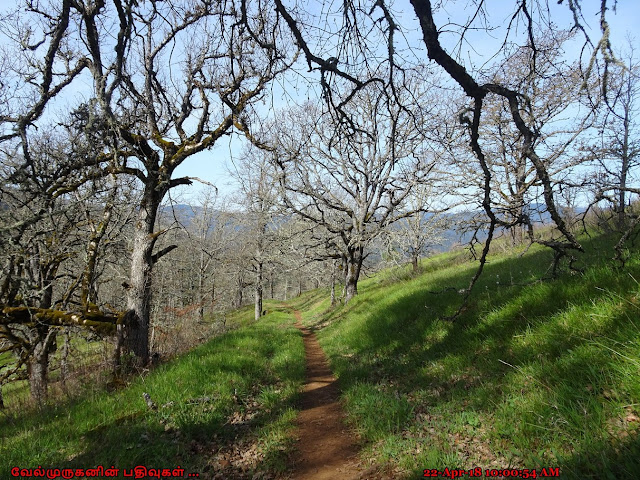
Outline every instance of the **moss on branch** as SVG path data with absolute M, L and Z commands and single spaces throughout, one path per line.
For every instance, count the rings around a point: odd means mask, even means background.
M 108 314 L 95 310 L 84 312 L 67 312 L 58 310 L 50 309 L 35 308 L 23 306 L 15 307 L 0 305 L 0 325 L 18 324 L 27 325 L 44 324 L 54 326 L 78 326 L 85 327 L 102 334 L 114 334 L 116 330 L 116 326 L 122 323 L 124 316 L 124 312 L 117 314 Z

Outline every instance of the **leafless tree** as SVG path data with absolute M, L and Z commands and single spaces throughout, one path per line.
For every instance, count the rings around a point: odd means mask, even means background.
M 519 136 L 519 155 L 535 177 L 546 210 L 560 236 L 544 242 L 556 253 L 556 261 L 572 252 L 583 251 L 582 247 L 567 225 L 556 204 L 553 173 L 544 162 L 544 148 L 540 146 L 540 133 L 531 115 L 528 92 L 519 81 L 538 75 L 538 67 L 546 52 L 540 43 L 540 26 L 552 34 L 556 31 L 558 7 L 568 9 L 572 20 L 566 27 L 579 33 L 585 41 L 578 60 L 586 82 L 599 75 L 607 76 L 616 61 L 611 45 L 611 34 L 607 18 L 613 2 L 604 0 L 599 5 L 600 39 L 594 42 L 588 35 L 583 10 L 584 2 L 577 0 L 558 2 L 519 0 L 509 4 L 510 13 L 501 11 L 498 25 L 483 1 L 469 2 L 462 18 L 449 21 L 446 7 L 453 2 L 433 2 L 429 0 L 411 0 L 414 16 L 410 21 L 417 21 L 428 59 L 437 64 L 468 99 L 459 120 L 467 127 L 469 145 L 483 174 L 483 187 L 480 193 L 482 207 L 488 219 L 487 232 L 479 267 L 467 290 L 469 292 L 481 274 L 496 229 L 505 226 L 499 212 L 492 203 L 492 174 L 483 145 L 482 120 L 491 104 L 500 101 L 507 107 L 509 123 Z M 345 123 L 353 122 L 354 117 L 349 115 L 347 106 L 357 98 L 359 92 L 374 84 L 395 95 L 399 83 L 397 74 L 408 70 L 425 51 L 408 44 L 408 30 L 390 3 L 384 0 L 345 2 L 339 10 L 323 9 L 318 24 L 301 21 L 300 5 L 291 6 L 282 0 L 275 0 L 277 12 L 285 19 L 304 55 L 310 70 L 319 72 L 323 95 L 332 112 Z M 528 59 L 526 68 L 516 73 L 517 77 L 505 80 L 490 76 L 492 53 L 478 63 L 468 53 L 472 35 L 487 40 L 493 30 L 505 34 L 497 49 L 514 44 L 523 49 Z M 508 24 L 502 28 L 503 18 L 509 18 Z
M 396 264 L 404 262 L 408 259 L 415 274 L 419 271 L 419 260 L 435 250 L 443 243 L 444 239 L 443 235 L 444 231 L 457 227 L 452 220 L 453 217 L 446 216 L 445 212 L 450 209 L 448 204 L 440 202 L 441 196 L 437 195 L 431 185 L 418 185 L 413 191 L 406 202 L 406 208 L 413 213 L 409 216 L 400 220 L 394 225 L 384 231 L 382 237 L 386 255 Z
M 615 248 L 616 252 L 615 259 L 624 264 L 624 246 L 635 230 L 640 220 L 632 205 L 640 193 L 639 181 L 637 168 L 640 163 L 640 125 L 637 120 L 640 95 L 640 66 L 635 56 L 633 41 L 628 39 L 628 52 L 620 57 L 626 61 L 615 66 L 601 82 L 607 82 L 606 88 L 608 95 L 602 106 L 600 118 L 597 123 L 599 134 L 586 148 L 588 156 L 594 160 L 596 165 L 593 177 L 593 186 L 595 191 L 594 204 L 606 202 L 605 207 L 612 208 L 615 218 L 614 223 L 621 236 Z
M 545 34 L 538 44 L 545 53 L 537 58 L 536 74 L 523 78 L 517 74 L 530 69 L 531 59 L 527 50 L 517 46 L 513 52 L 505 52 L 505 59 L 493 76 L 494 82 L 503 84 L 526 94 L 526 104 L 522 109 L 522 116 L 537 132 L 531 147 L 539 152 L 538 157 L 548 174 L 558 212 L 564 220 L 569 221 L 560 205 L 563 195 L 574 190 L 578 182 L 576 173 L 585 160 L 577 148 L 581 139 L 587 138 L 594 121 L 595 110 L 582 93 L 583 81 L 576 64 L 567 64 L 561 59 L 564 43 L 572 37 L 568 33 L 556 32 Z M 485 110 L 479 126 L 479 142 L 484 154 L 483 168 L 474 174 L 475 162 L 457 163 L 461 174 L 476 181 L 476 198 L 484 198 L 483 203 L 488 205 L 494 213 L 496 225 L 511 232 L 514 240 L 527 238 L 532 242 L 543 243 L 557 250 L 556 263 L 564 251 L 559 245 L 560 238 L 549 240 L 534 234 L 535 223 L 548 223 L 550 215 L 544 199 L 544 189 L 534 164 L 530 162 L 523 148 L 524 137 L 512 122 L 509 103 L 502 97 L 493 95 L 485 99 Z M 470 121 L 462 111 L 461 118 L 468 126 Z M 459 161 L 469 157 L 462 154 Z
M 215 288 L 218 266 L 222 259 L 222 255 L 228 246 L 225 236 L 227 232 L 226 217 L 224 213 L 224 206 L 218 199 L 217 192 L 209 188 L 201 193 L 198 200 L 198 209 L 193 212 L 193 219 L 190 226 L 193 251 L 199 252 L 197 268 L 197 287 L 198 295 L 197 300 L 199 321 L 204 321 L 205 305 L 209 304 L 212 310 L 216 303 Z
M 119 331 L 119 341 L 134 354 L 138 364 L 145 364 L 149 357 L 149 323 L 153 264 L 167 251 L 154 252 L 155 243 L 162 232 L 155 229 L 157 212 L 170 188 L 191 183 L 190 177 L 174 178 L 175 169 L 191 156 L 205 150 L 234 129 L 249 135 L 253 104 L 262 98 L 268 84 L 292 63 L 290 48 L 277 49 L 276 45 L 285 45 L 277 16 L 263 4 L 234 1 L 221 3 L 205 1 L 155 2 L 104 1 L 80 2 L 69 0 L 60 5 L 26 2 L 24 13 L 16 14 L 13 37 L 24 58 L 14 70 L 17 78 L 31 78 L 32 101 L 15 114 L 1 117 L 6 132 L 3 138 L 20 137 L 23 150 L 28 153 L 30 127 L 42 116 L 46 106 L 79 78 L 90 79 L 95 108 L 105 126 L 101 135 L 110 139 L 109 148 L 100 160 L 106 173 L 131 175 L 139 180 L 142 192 L 134 225 L 131 270 L 127 290 L 127 314 Z
M 640 130 L 636 119 L 639 107 L 640 89 L 640 67 L 633 55 L 633 49 L 630 50 L 626 65 L 618 67 L 610 76 L 608 89 L 609 98 L 600 123 L 601 136 L 599 145 L 591 149 L 598 163 L 602 173 L 599 177 L 600 185 L 599 199 L 608 199 L 613 206 L 617 217 L 618 228 L 625 230 L 627 222 L 625 211 L 627 209 L 629 196 L 638 193 L 636 171 L 640 157 Z
M 238 202 L 242 219 L 238 219 L 238 226 L 243 229 L 244 237 L 243 248 L 247 255 L 253 279 L 255 321 L 263 315 L 263 304 L 265 277 L 266 269 L 276 263 L 278 255 L 281 239 L 279 232 L 280 225 L 284 222 L 277 184 L 277 173 L 273 165 L 269 163 L 262 150 L 251 146 L 244 150 L 243 156 L 235 164 L 232 173 L 239 185 Z
M 122 217 L 113 222 L 113 217 L 120 208 L 118 183 L 113 178 L 92 182 L 92 169 L 69 168 L 84 145 L 78 137 L 69 140 L 62 131 L 54 135 L 49 132 L 31 140 L 29 166 L 26 170 L 20 153 L 11 158 L 11 151 L 3 150 L 0 194 L 2 225 L 0 231 L 2 258 L 0 297 L 0 340 L 17 355 L 18 361 L 2 375 L 2 382 L 8 379 L 26 365 L 32 398 L 39 404 L 47 397 L 49 357 L 56 348 L 56 338 L 61 325 L 79 325 L 106 333 L 114 333 L 117 315 L 105 312 L 97 297 L 104 262 L 99 258 L 106 255 L 111 248 L 105 241 L 114 237 L 114 225 L 121 225 Z
M 278 168 L 282 192 L 287 207 L 301 217 L 325 230 L 332 237 L 330 243 L 346 261 L 346 302 L 357 294 L 357 284 L 365 255 L 365 248 L 383 229 L 409 213 L 398 208 L 417 184 L 425 181 L 433 165 L 422 132 L 424 107 L 411 111 L 389 99 L 373 83 L 369 88 L 358 91 L 359 101 L 350 105 L 358 111 L 350 113 L 352 119 L 358 118 L 357 126 L 354 120 L 345 124 L 310 104 L 297 111 L 285 113 L 278 123 L 278 147 L 273 159 Z

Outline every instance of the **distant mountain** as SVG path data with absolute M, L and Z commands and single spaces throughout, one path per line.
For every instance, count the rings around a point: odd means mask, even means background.
M 433 251 L 437 253 L 447 251 L 457 245 L 463 245 L 469 243 L 475 234 L 479 241 L 484 241 L 488 233 L 487 228 L 481 228 L 476 232 L 476 226 L 484 221 L 488 225 L 488 219 L 482 210 L 464 211 L 441 214 L 450 226 L 441 233 L 441 242 L 433 247 Z M 202 207 L 183 204 L 163 205 L 159 212 L 159 219 L 164 222 L 171 222 L 175 219 L 186 228 L 190 227 L 197 218 L 202 215 L 204 210 Z M 527 206 L 526 210 L 534 224 L 552 224 L 551 217 L 544 204 L 536 203 Z M 215 228 L 216 218 L 225 212 L 217 210 L 214 214 L 214 218 L 211 229 Z M 575 212 L 579 214 L 587 210 L 583 207 L 578 207 Z M 427 220 L 435 214 L 427 212 L 423 214 Z M 280 217 L 277 223 L 286 222 L 287 217 Z

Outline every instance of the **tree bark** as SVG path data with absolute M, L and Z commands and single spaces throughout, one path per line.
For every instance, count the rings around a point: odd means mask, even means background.
M 331 279 L 331 292 L 330 296 L 331 300 L 331 306 L 334 306 L 336 302 L 335 288 L 336 280 L 336 271 L 337 261 L 335 258 L 332 262 Z
M 347 264 L 345 280 L 345 304 L 349 302 L 354 296 L 358 294 L 357 285 L 363 261 L 363 252 L 364 250 L 362 246 L 349 248 L 349 255 L 347 259 Z
M 254 289 L 255 294 L 254 303 L 255 307 L 254 314 L 255 320 L 259 320 L 262 315 L 263 297 L 263 288 L 262 284 L 263 280 L 263 266 L 262 262 L 257 262 L 256 267 L 255 290 Z
M 157 188 L 159 182 L 148 181 L 145 186 L 143 197 L 134 227 L 134 235 L 129 287 L 127 291 L 127 311 L 124 345 L 127 350 L 135 356 L 135 366 L 145 366 L 149 360 L 149 334 L 153 259 L 153 250 L 158 234 L 154 230 L 157 213 L 166 188 Z
M 66 382 L 68 378 L 69 372 L 69 365 L 70 343 L 70 333 L 68 329 L 64 329 L 64 343 L 62 348 L 60 369 L 61 371 L 61 379 L 62 383 L 66 388 Z
M 343 278 L 344 276 L 343 283 L 343 287 L 341 297 L 346 303 L 347 289 L 348 265 L 348 261 L 346 256 L 342 256 L 342 264 Z
M 237 278 L 236 287 L 236 295 L 234 301 L 234 308 L 239 308 L 242 306 L 243 300 L 243 295 L 244 283 L 241 274 L 239 273 Z
M 270 298 L 273 299 L 275 298 L 275 290 L 274 273 L 272 269 L 270 272 L 269 288 L 270 286 Z
M 122 363 L 122 352 L 124 345 L 126 333 L 126 328 L 124 323 L 117 325 L 114 346 L 112 361 L 112 373 L 114 377 L 118 375 L 118 370 Z
M 618 206 L 618 227 L 621 231 L 625 228 L 626 224 L 625 206 L 626 200 L 625 196 L 627 187 L 627 176 L 629 169 L 630 162 L 629 147 L 629 108 L 626 106 L 624 114 L 623 125 L 623 141 L 621 147 L 621 164 Z
M 206 295 L 205 292 L 205 256 L 204 251 L 201 251 L 200 258 L 200 263 L 198 275 L 198 318 L 199 322 L 204 322 L 204 308 Z
M 48 325 L 39 324 L 30 329 L 29 335 L 32 351 L 29 359 L 27 363 L 27 370 L 30 388 L 30 395 L 37 405 L 41 406 L 47 398 L 48 388 L 48 376 L 49 356 L 52 351 L 55 351 L 55 343 L 57 331 Z M 39 303 L 40 307 L 44 309 L 50 309 L 52 304 L 53 294 L 53 285 L 52 278 L 54 278 L 58 267 L 55 265 L 48 269 L 41 282 L 46 286 L 43 288 Z M 37 314 L 30 311 L 28 311 L 29 320 L 34 321 Z
M 31 397 L 38 406 L 41 406 L 47 398 L 48 384 L 48 366 L 50 353 L 55 349 L 55 344 L 56 334 L 55 330 L 47 326 L 37 328 L 36 337 L 32 340 L 35 346 L 31 357 L 27 365 L 27 368 Z
M 418 259 L 419 261 L 418 254 L 414 249 L 414 251 L 412 254 L 412 259 L 411 257 L 412 265 L 412 270 L 414 274 L 417 274 L 419 269 L 419 266 Z

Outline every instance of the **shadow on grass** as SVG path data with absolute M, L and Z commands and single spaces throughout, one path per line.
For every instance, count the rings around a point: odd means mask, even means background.
M 625 439 L 597 443 L 590 452 L 579 453 L 561 462 L 559 466 L 562 475 L 583 479 L 605 480 L 636 479 L 640 470 L 640 438 L 637 434 Z
M 32 414 L 0 419 L 2 434 L 1 476 L 7 478 L 12 467 L 31 468 L 41 465 L 45 468 L 92 468 L 98 465 L 128 470 L 140 464 L 152 468 L 184 468 L 187 473 L 202 473 L 220 466 L 212 463 L 214 455 L 226 449 L 255 445 L 262 431 L 270 430 L 295 403 L 304 377 L 304 350 L 297 330 L 277 328 L 278 321 L 266 321 L 217 338 L 185 355 L 166 364 L 122 390 L 112 394 L 98 393 L 91 399 L 68 401 Z M 273 465 L 281 461 L 282 449 L 274 445 L 262 450 L 264 464 Z M 148 409 L 141 393 L 148 392 L 158 409 Z
M 618 299 L 639 288 L 630 276 L 606 267 L 594 267 L 582 276 L 566 274 L 557 280 L 531 283 L 543 274 L 551 258 L 547 251 L 537 251 L 518 258 L 489 262 L 463 314 L 454 322 L 441 320 L 457 308 L 461 299 L 454 290 L 465 287 L 474 269 L 452 268 L 446 276 L 424 277 L 404 282 L 402 286 L 372 285 L 348 307 L 328 315 L 334 322 L 320 335 L 345 392 L 365 386 L 385 392 L 396 392 L 411 399 L 414 412 L 405 416 L 405 431 L 424 421 L 424 428 L 441 428 L 443 451 L 455 452 L 455 447 L 443 444 L 457 436 L 480 432 L 499 458 L 513 458 L 530 468 L 554 458 L 564 472 L 576 472 L 576 479 L 584 472 L 600 472 L 600 478 L 607 478 L 602 472 L 640 471 L 637 436 L 619 445 L 613 440 L 618 432 L 635 431 L 636 415 L 630 423 L 611 426 L 623 404 L 638 405 L 633 362 L 620 370 L 622 350 L 640 337 L 640 331 L 631 319 L 638 317 L 639 305 Z M 584 243 L 595 258 L 599 240 L 593 239 Z M 459 417 L 470 411 L 480 419 L 460 421 Z M 358 411 L 359 422 L 366 424 L 367 412 Z M 598 309 L 598 302 L 608 302 L 608 310 Z M 433 416 L 429 421 L 420 420 L 420 413 Z M 640 272 L 632 267 L 629 272 L 637 279 Z M 620 451 L 633 456 L 622 461 Z M 442 281 L 454 289 L 444 291 Z M 441 290 L 433 295 L 428 290 Z

